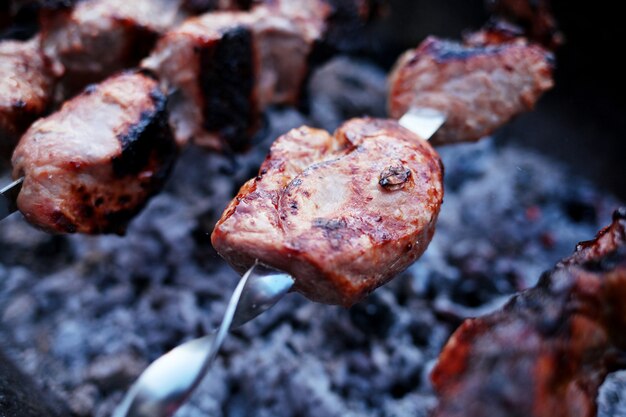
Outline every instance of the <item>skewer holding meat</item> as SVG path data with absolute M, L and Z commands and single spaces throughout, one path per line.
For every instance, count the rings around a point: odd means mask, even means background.
M 609 372 L 626 367 L 623 360 L 626 349 L 626 318 L 624 304 L 626 297 L 626 207 L 614 213 L 613 223 L 599 233 L 595 240 L 579 244 L 575 253 L 543 276 L 537 286 L 516 296 L 501 310 L 481 318 L 466 320 L 448 341 L 432 374 L 433 383 L 440 396 L 440 402 L 433 417 L 476 417 L 488 415 L 495 417 L 593 417 L 597 414 L 596 400 L 598 389 Z
M 476 141 L 491 133 L 517 115 L 532 109 L 542 94 L 553 86 L 552 73 L 553 59 L 551 54 L 539 46 L 530 44 L 523 38 L 499 28 L 472 34 L 465 43 L 460 43 L 429 37 L 415 49 L 408 51 L 400 57 L 390 75 L 389 112 L 392 118 L 399 118 L 413 106 L 435 109 L 444 113 L 447 117 L 446 125 L 436 133 L 432 140 L 437 145 L 468 141 Z
M 294 288 L 312 300 L 334 304 L 351 305 L 407 267 L 418 258 L 430 242 L 443 196 L 442 169 L 438 156 L 427 143 L 396 122 L 370 119 L 356 119 L 346 123 L 332 137 L 326 132 L 304 127 L 277 138 L 257 176 L 244 185 L 237 196 L 225 210 L 212 235 L 212 242 L 216 250 L 237 270 L 244 271 L 252 266 L 256 260 L 293 275 L 296 281 Z M 401 102 L 406 105 L 392 115 L 399 118 L 412 107 L 435 109 L 446 117 L 446 122 L 434 136 L 439 142 L 478 139 L 484 131 L 471 124 L 467 126 L 463 120 L 483 113 L 484 94 L 500 99 L 507 93 L 513 101 L 528 94 L 527 90 L 542 89 L 552 85 L 546 51 L 528 45 L 523 41 L 509 42 L 501 50 L 482 46 L 473 53 L 451 48 L 456 65 L 435 65 L 444 52 L 435 48 L 435 57 L 428 56 L 427 65 L 420 67 L 422 75 L 437 92 L 437 101 L 424 96 L 425 85 L 408 76 L 402 79 L 404 90 L 390 89 L 391 103 Z M 449 85 L 466 83 L 466 90 L 476 84 L 476 79 L 482 80 L 480 95 L 461 96 Z M 402 59 L 391 78 L 398 86 L 404 70 L 411 76 L 412 64 Z M 531 82 L 501 82 L 500 71 L 518 76 L 521 71 Z M 488 125 L 495 128 L 507 121 L 507 117 L 495 117 Z M 530 63 L 510 63 L 513 57 L 532 58 Z M 413 111 L 401 118 L 401 124 L 410 126 Z M 417 50 L 428 50 L 435 40 L 431 40 Z M 521 110 L 517 107 L 508 111 L 508 117 Z M 418 115 L 417 121 L 431 122 Z M 405 93 L 399 102 L 398 91 Z
M 147 203 L 148 199 L 160 190 L 172 167 L 177 153 L 177 149 L 167 122 L 166 97 L 153 77 L 146 72 L 130 71 L 112 77 L 97 85 L 90 86 L 81 94 L 65 103 L 59 111 L 34 123 L 22 137 L 13 155 L 14 178 L 25 177 L 17 201 L 18 207 L 28 221 L 41 229 L 55 233 L 79 232 L 84 233 L 123 233 L 128 222 Z
M 245 271 L 257 260 L 290 273 L 296 278 L 295 289 L 314 301 L 350 306 L 412 264 L 425 250 L 432 237 L 443 195 L 443 169 L 438 155 L 427 142 L 393 120 L 355 119 L 345 123 L 331 136 L 325 131 L 304 127 L 293 130 L 276 140 L 257 177 L 247 182 L 223 214 L 212 235 L 212 242 L 217 251 L 239 271 Z

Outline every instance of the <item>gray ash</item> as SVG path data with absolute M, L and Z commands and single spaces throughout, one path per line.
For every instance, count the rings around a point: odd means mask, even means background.
M 543 271 L 571 252 L 578 241 L 592 238 L 619 204 L 615 199 L 543 156 L 491 140 L 440 149 L 446 168 L 446 195 L 435 238 L 420 261 L 351 310 L 312 303 L 294 294 L 232 335 L 214 367 L 191 402 L 178 412 L 180 417 L 210 416 L 329 416 L 426 416 L 436 402 L 427 376 L 444 342 L 464 317 L 484 314 L 501 305 L 513 292 L 533 285 Z M 0 340 L 14 362 L 41 384 L 64 399 L 78 416 L 108 416 L 132 381 L 150 361 L 181 342 L 215 329 L 238 277 L 211 249 L 209 236 L 213 225 L 240 185 L 255 173 L 274 137 L 305 122 L 331 129 L 347 117 L 365 115 L 384 116 L 385 75 L 378 67 L 340 57 L 313 79 L 311 118 L 289 109 L 273 109 L 269 114 L 269 134 L 250 154 L 235 158 L 211 155 L 191 147 L 183 154 L 168 185 L 131 224 L 126 236 L 51 236 L 30 228 L 18 214 L 0 223 Z M 601 416 L 626 416 L 625 374 L 614 374 L 599 397 Z

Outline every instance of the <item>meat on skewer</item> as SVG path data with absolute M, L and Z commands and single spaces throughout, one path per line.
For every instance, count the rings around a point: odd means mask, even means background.
M 150 57 L 142 65 L 158 73 L 165 88 L 172 91 L 171 106 L 171 121 L 178 144 L 183 144 L 192 139 L 197 144 L 212 149 L 238 151 L 245 149 L 261 124 L 261 113 L 269 104 L 296 104 L 300 99 L 302 88 L 308 76 L 314 56 L 324 55 L 319 50 L 327 50 L 336 37 L 337 27 L 350 26 L 350 22 L 367 20 L 373 9 L 364 7 L 365 0 L 351 0 L 345 3 L 353 6 L 339 9 L 330 1 L 281 1 L 268 2 L 255 7 L 249 12 L 215 12 L 191 19 L 166 34 L 158 43 Z
M 141 59 L 147 55 L 160 35 L 180 21 L 184 17 L 179 0 L 84 0 L 76 3 L 74 7 L 44 8 L 41 13 L 41 31 L 43 51 L 54 64 L 56 76 L 61 76 L 64 89 L 61 93 L 65 98 L 80 90 L 90 83 L 98 82 L 118 71 L 137 65 Z
M 432 374 L 433 383 L 440 396 L 440 403 L 433 417 L 480 417 L 488 415 L 494 417 L 596 417 L 596 399 L 600 385 L 609 372 L 625 368 L 624 355 L 626 351 L 626 236 L 626 207 L 614 213 L 613 223 L 599 233 L 595 240 L 579 244 L 575 253 L 543 276 L 537 286 L 516 296 L 501 310 L 481 318 L 466 320 L 447 343 Z
M 475 141 L 491 133 L 518 114 L 531 109 L 542 94 L 553 86 L 552 73 L 552 55 L 538 45 L 529 45 L 522 37 L 509 41 L 505 34 L 492 32 L 471 36 L 469 42 L 465 44 L 428 37 L 417 49 L 408 51 L 400 57 L 390 76 L 389 110 L 392 117 L 399 118 L 413 106 L 432 108 L 444 112 L 447 117 L 446 125 L 436 133 L 432 140 L 434 144 L 447 144 L 466 141 Z
M 295 289 L 314 301 L 349 306 L 392 278 L 422 255 L 432 237 L 443 196 L 442 166 L 438 155 L 427 142 L 394 121 L 370 119 L 354 119 L 345 123 L 331 136 L 325 131 L 304 127 L 293 130 L 276 140 L 257 177 L 247 182 L 224 212 L 212 235 L 212 242 L 217 251 L 237 270 L 244 271 L 254 263 L 255 259 L 289 273 L 296 279 Z
M 2 154 L 9 153 L 21 135 L 31 123 L 45 112 L 49 104 L 54 84 L 54 80 L 39 49 L 39 40 L 36 38 L 26 42 L 18 41 L 0 41 L 0 149 Z
M 23 185 L 17 200 L 18 207 L 30 223 L 49 232 L 60 233 L 74 232 L 89 233 L 123 233 L 128 222 L 163 185 L 176 157 L 176 147 L 167 122 L 166 98 L 159 88 L 157 81 L 146 72 L 124 72 L 90 87 L 74 99 L 67 101 L 59 111 L 34 123 L 20 140 L 12 158 L 14 178 L 24 177 Z

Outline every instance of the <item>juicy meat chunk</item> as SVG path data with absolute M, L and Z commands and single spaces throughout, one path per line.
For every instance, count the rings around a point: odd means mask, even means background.
M 0 148 L 2 153 L 12 150 L 19 137 L 33 121 L 45 112 L 50 101 L 54 80 L 44 59 L 39 50 L 39 40 L 36 38 L 28 42 L 14 41 L 0 41 Z
M 28 221 L 46 231 L 60 233 L 72 232 L 91 233 L 123 233 L 128 222 L 162 186 L 175 160 L 176 147 L 167 122 L 166 99 L 155 80 L 147 74 L 139 72 L 126 72 L 89 87 L 82 94 L 66 102 L 59 111 L 34 123 L 21 139 L 13 155 L 14 178 L 24 176 L 23 186 L 17 201 L 18 207 Z
M 155 71 L 161 78 L 164 88 L 171 92 L 171 123 L 178 143 L 182 145 L 192 140 L 198 145 L 216 150 L 239 151 L 244 150 L 261 125 L 261 114 L 266 107 L 273 104 L 293 105 L 299 102 L 303 88 L 309 74 L 311 61 L 321 53 L 314 52 L 323 44 L 327 46 L 327 36 L 334 20 L 344 21 L 366 19 L 365 12 L 354 9 L 352 14 L 337 15 L 337 10 L 327 1 L 277 0 L 254 6 L 250 12 L 224 11 L 210 13 L 191 19 L 166 34 L 158 43 L 150 57 L 143 61 L 142 65 Z M 356 0 L 350 0 L 346 3 L 361 3 Z
M 258 126 L 259 121 L 258 106 L 253 90 L 257 64 L 255 60 L 250 14 L 242 12 L 216 12 L 187 20 L 184 24 L 166 34 L 158 43 L 151 56 L 143 62 L 142 66 L 152 69 L 159 75 L 164 89 L 171 90 L 170 105 L 170 123 L 173 128 L 177 143 L 182 146 L 192 139 L 199 145 L 213 149 L 237 149 L 246 145 L 243 139 L 251 136 Z
M 515 297 L 501 310 L 487 316 L 465 321 L 447 343 L 432 374 L 433 383 L 440 396 L 440 402 L 434 417 L 515 417 L 593 417 L 597 415 L 596 398 L 600 386 L 609 372 L 626 367 L 623 360 L 626 348 L 626 207 L 615 213 L 613 223 L 599 234 L 595 240 L 580 244 L 573 256 L 562 261 L 551 271 L 544 275 L 537 286 Z
M 406 268 L 424 252 L 432 237 L 443 196 L 442 167 L 439 157 L 429 144 L 394 121 L 370 119 L 354 119 L 345 123 L 331 136 L 325 131 L 304 127 L 292 130 L 275 141 L 257 176 L 246 183 L 225 211 L 212 234 L 212 241 L 216 250 L 237 270 L 244 271 L 257 260 L 288 272 L 296 278 L 295 289 L 314 301 L 350 306 Z
M 85 0 L 77 2 L 73 8 L 60 8 L 42 11 L 41 16 L 42 43 L 44 52 L 54 63 L 56 73 L 63 76 L 64 95 L 67 97 L 92 82 L 97 82 L 118 71 L 135 65 L 148 54 L 156 41 L 157 37 L 182 19 L 178 0 Z
M 433 143 L 444 144 L 466 141 L 475 141 L 491 133 L 518 114 L 531 109 L 542 94 L 553 86 L 552 71 L 552 56 L 539 46 L 527 44 L 523 39 L 491 45 L 469 45 L 429 37 L 418 48 L 409 51 L 401 56 L 390 76 L 389 110 L 392 117 L 399 118 L 413 106 L 431 108 L 441 111 L 447 115 L 447 123 L 433 136 Z
M 489 9 L 496 14 L 524 27 L 527 36 L 531 39 L 544 45 L 549 48 L 555 48 L 563 43 L 563 35 L 559 32 L 557 24 L 552 14 L 551 9 L 550 0 L 487 0 L 487 4 Z

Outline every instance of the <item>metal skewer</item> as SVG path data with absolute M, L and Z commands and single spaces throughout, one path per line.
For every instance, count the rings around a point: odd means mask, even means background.
M 229 330 L 247 322 L 270 308 L 289 292 L 295 281 L 291 276 L 284 272 L 256 263 L 240 280 L 230 300 L 220 326 L 216 333 L 184 343 L 158 359 L 147 368 L 131 388 L 112 417 L 172 417 L 177 410 L 191 395 L 210 368 Z M 429 139 L 444 124 L 446 116 L 437 110 L 412 108 L 399 120 L 400 124 L 425 139 Z

